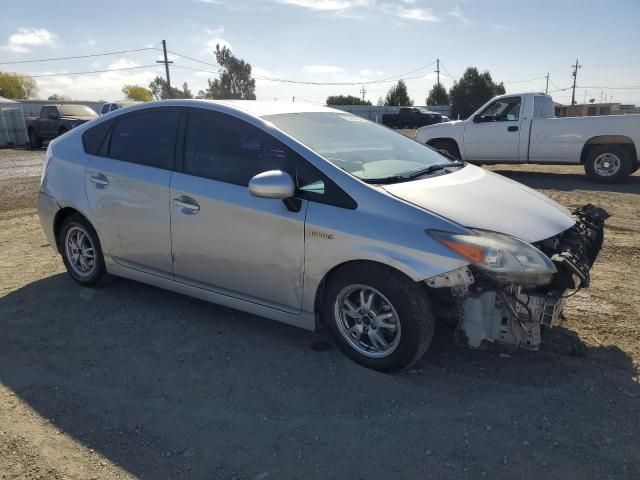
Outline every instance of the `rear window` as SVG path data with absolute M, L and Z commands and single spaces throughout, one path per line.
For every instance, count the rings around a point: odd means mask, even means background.
M 106 147 L 105 140 L 110 129 L 114 122 L 114 119 L 102 122 L 84 132 L 83 137 L 83 143 L 86 153 L 94 155 L 100 155 L 105 153 L 106 148 L 101 147 Z
M 175 109 L 151 109 L 119 118 L 112 131 L 108 156 L 112 158 L 159 168 L 169 169 L 173 167 L 175 151 L 175 145 L 179 120 L 179 111 Z

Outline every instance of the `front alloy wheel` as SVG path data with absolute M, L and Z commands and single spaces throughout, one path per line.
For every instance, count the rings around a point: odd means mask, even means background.
M 339 293 L 334 307 L 334 314 L 338 322 L 338 328 L 344 339 L 356 350 L 363 355 L 370 358 L 379 358 L 388 356 L 397 348 L 401 338 L 401 327 L 396 310 L 386 297 L 374 288 L 366 285 L 349 285 Z
M 322 310 L 324 321 L 341 350 L 354 361 L 368 368 L 388 372 L 406 368 L 421 358 L 430 344 L 434 327 L 434 318 L 425 285 L 414 281 L 399 271 L 385 265 L 372 262 L 354 262 L 333 272 L 327 281 Z

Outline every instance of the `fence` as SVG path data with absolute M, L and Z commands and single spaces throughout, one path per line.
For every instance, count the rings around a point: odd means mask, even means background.
M 399 109 L 404 107 L 396 106 L 380 106 L 358 105 L 331 105 L 332 108 L 343 110 L 379 123 L 381 123 L 383 114 L 389 114 L 398 113 Z M 420 107 L 432 111 L 437 112 L 450 118 L 451 118 L 451 105 L 441 105 L 439 106 L 428 106 Z

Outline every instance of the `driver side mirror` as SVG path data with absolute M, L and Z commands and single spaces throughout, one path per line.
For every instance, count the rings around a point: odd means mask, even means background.
M 481 123 L 485 121 L 483 117 L 479 114 L 473 117 L 473 122 L 476 123 Z

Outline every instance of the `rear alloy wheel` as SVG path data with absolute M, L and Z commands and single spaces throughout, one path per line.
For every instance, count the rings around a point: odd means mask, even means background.
M 78 283 L 84 286 L 95 286 L 104 275 L 105 271 L 104 261 L 99 241 L 94 230 L 86 219 L 79 215 L 73 215 L 64 221 L 59 233 L 59 243 L 65 267 L 72 278 Z
M 602 183 L 613 183 L 623 178 L 631 173 L 633 166 L 630 157 L 629 152 L 620 146 L 614 145 L 602 145 L 590 149 L 585 160 L 585 170 L 588 175 L 595 180 Z
M 342 351 L 356 362 L 366 367 L 381 371 L 394 371 L 408 367 L 421 358 L 426 351 L 431 341 L 434 323 L 431 307 L 424 288 L 401 273 L 384 265 L 364 264 L 345 267 L 332 275 L 326 290 L 324 306 L 325 321 Z

